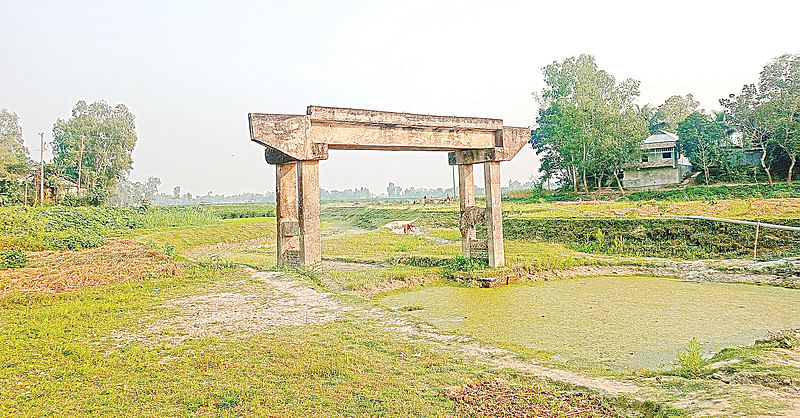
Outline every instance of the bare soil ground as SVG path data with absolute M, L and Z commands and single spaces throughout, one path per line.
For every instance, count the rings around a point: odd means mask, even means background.
M 354 308 L 338 303 L 330 293 L 319 292 L 282 273 L 272 272 L 258 272 L 247 268 L 247 272 L 253 280 L 230 283 L 218 283 L 211 287 L 208 293 L 193 295 L 167 301 L 163 307 L 176 314 L 161 319 L 143 318 L 140 330 L 121 332 L 116 335 L 118 340 L 160 341 L 172 343 L 179 343 L 189 338 L 216 337 L 227 336 L 232 338 L 245 337 L 261 333 L 274 332 L 277 328 L 319 324 L 334 321 Z

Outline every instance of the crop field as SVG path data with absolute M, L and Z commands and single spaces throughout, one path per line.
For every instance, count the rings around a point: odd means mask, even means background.
M 457 205 L 329 204 L 322 209 L 323 265 L 313 271 L 291 271 L 275 267 L 275 217 L 271 206 L 156 208 L 52 208 L 20 210 L 1 208 L 0 333 L 0 415 L 76 414 L 153 415 L 297 415 L 313 409 L 319 415 L 376 416 L 472 416 L 514 414 L 535 408 L 552 416 L 658 416 L 790 414 L 798 403 L 800 380 L 800 308 L 797 295 L 796 235 L 764 232 L 757 257 L 753 259 L 749 229 L 658 217 L 662 214 L 698 214 L 800 225 L 799 198 L 676 201 L 504 202 L 507 266 L 497 270 L 478 260 L 460 258 Z M 477 288 L 476 278 L 514 276 L 516 284 L 492 289 Z M 419 233 L 405 234 L 382 226 L 395 221 L 413 222 Z

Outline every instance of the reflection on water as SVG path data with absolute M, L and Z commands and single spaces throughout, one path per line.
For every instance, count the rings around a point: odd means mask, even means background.
M 642 367 L 655 368 L 663 364 L 668 365 L 676 359 L 677 352 L 694 336 L 702 343 L 704 355 L 708 356 L 722 348 L 751 344 L 771 330 L 800 327 L 800 290 L 735 284 L 685 282 L 677 280 L 647 277 L 594 277 L 514 285 L 489 289 L 435 286 L 389 295 L 380 300 L 385 306 L 419 306 L 423 308 L 408 313 L 447 331 L 456 331 L 489 342 L 519 344 L 528 348 L 552 353 L 558 361 L 571 361 L 583 364 L 600 363 L 612 368 Z

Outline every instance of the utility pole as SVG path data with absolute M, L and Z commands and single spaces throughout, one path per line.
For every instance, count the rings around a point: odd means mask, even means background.
M 84 138 L 82 134 L 81 136 L 80 149 L 79 151 L 78 166 L 77 165 L 78 170 L 77 193 L 77 197 L 81 199 L 81 180 L 82 166 L 82 162 L 84 146 Z
M 40 132 L 40 205 L 44 205 L 44 158 L 43 160 L 44 152 L 44 132 Z

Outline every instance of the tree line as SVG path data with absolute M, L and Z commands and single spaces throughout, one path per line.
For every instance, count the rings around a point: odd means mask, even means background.
M 48 145 L 52 147 L 53 159 L 48 163 L 34 163 L 24 142 L 18 115 L 6 109 L 0 109 L 0 204 L 26 204 L 43 203 L 39 190 L 45 189 L 44 201 L 66 200 L 76 204 L 104 204 L 112 197 L 118 184 L 125 179 L 132 167 L 132 152 L 138 139 L 135 124 L 135 117 L 124 104 L 113 106 L 104 101 L 89 103 L 80 100 L 73 108 L 69 118 L 55 120 L 52 131 L 52 140 Z M 44 165 L 43 176 L 40 164 Z
M 677 150 L 689 159 L 695 169 L 703 173 L 705 182 L 710 182 L 714 173 L 720 178 L 741 176 L 739 153 L 745 148 L 754 147 L 762 151 L 761 164 L 768 182 L 773 183 L 773 170 L 777 165 L 785 169 L 787 183 L 791 183 L 800 147 L 800 55 L 787 55 L 776 58 L 763 68 L 757 84 L 744 85 L 741 94 L 733 94 L 719 101 L 724 111 L 709 114 L 701 110 L 691 94 L 672 96 L 659 106 L 638 105 L 640 81 L 632 79 L 618 81 L 613 75 L 599 68 L 593 55 L 582 55 L 551 63 L 543 68 L 545 88 L 533 94 L 540 106 L 531 141 L 532 146 L 541 157 L 541 182 L 557 180 L 577 193 L 580 187 L 586 194 L 591 189 L 601 190 L 605 185 L 613 185 L 623 192 L 623 170 L 640 162 L 642 155 L 640 144 L 648 136 L 661 130 L 678 134 Z M 741 133 L 741 144 L 734 143 L 734 132 Z

